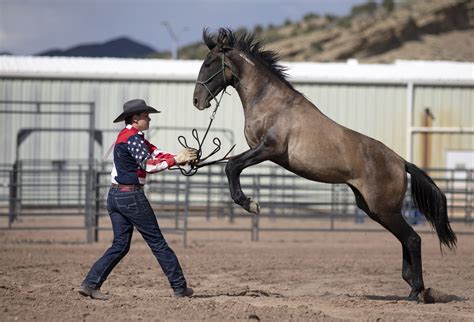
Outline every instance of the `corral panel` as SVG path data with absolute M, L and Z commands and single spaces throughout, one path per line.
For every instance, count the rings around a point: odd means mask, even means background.
M 474 128 L 474 92 L 472 87 L 432 86 L 415 86 L 414 114 L 414 124 L 417 126 L 425 126 L 425 110 L 428 108 L 434 117 L 431 127 L 441 127 L 460 128 L 458 127 Z M 446 167 L 446 152 L 449 150 L 474 150 L 474 134 L 416 134 L 414 142 L 414 162 L 420 164 L 424 163 L 425 145 L 428 145 L 429 163 L 427 167 Z

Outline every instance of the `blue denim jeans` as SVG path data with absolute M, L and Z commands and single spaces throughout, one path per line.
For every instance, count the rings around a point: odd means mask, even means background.
M 110 188 L 107 201 L 108 212 L 112 222 L 114 237 L 112 245 L 92 267 L 84 280 L 83 284 L 95 289 L 99 289 L 113 269 L 128 252 L 130 247 L 134 227 L 138 230 L 151 249 L 168 279 L 171 286 L 175 293 L 180 293 L 186 290 L 186 281 L 178 260 L 174 252 L 168 245 L 161 232 L 155 215 L 143 191 L 143 190 L 126 192 L 120 191 L 116 188 Z

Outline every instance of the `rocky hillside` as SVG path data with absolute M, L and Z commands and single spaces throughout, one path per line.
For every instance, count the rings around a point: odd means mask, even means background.
M 424 0 L 396 1 L 384 0 L 381 5 L 371 1 L 352 8 L 351 14 L 345 17 L 323 16 L 308 13 L 300 22 L 287 22 L 281 26 L 256 27 L 254 31 L 259 39 L 266 39 L 266 48 L 278 51 L 285 61 L 343 61 L 349 58 L 355 58 L 363 62 L 390 62 L 396 59 L 410 59 L 474 61 L 474 0 Z M 207 50 L 199 43 L 181 49 L 180 58 L 203 58 Z

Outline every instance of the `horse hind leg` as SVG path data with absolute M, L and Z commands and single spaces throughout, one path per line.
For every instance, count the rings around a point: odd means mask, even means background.
M 381 225 L 388 230 L 399 240 L 402 245 L 403 258 L 402 271 L 402 278 L 411 286 L 411 290 L 407 300 L 414 301 L 420 300 L 418 297 L 424 289 L 424 284 L 422 274 L 421 242 L 421 238 L 403 218 L 400 212 L 396 213 L 391 213 L 383 216 L 372 214 Z
M 403 258 L 402 269 L 402 277 L 411 287 L 412 285 L 412 266 L 410 252 L 407 247 L 402 245 Z
M 358 189 L 349 183 L 350 187 L 354 193 L 357 206 L 364 211 L 374 220 L 388 230 L 399 240 L 402 245 L 403 258 L 402 269 L 402 278 L 411 286 L 411 291 L 408 297 L 409 300 L 418 300 L 418 296 L 424 289 L 424 285 L 422 275 L 421 244 L 421 239 L 419 236 L 403 218 L 400 212 L 396 212 L 382 216 L 376 214 L 371 211 L 369 206 L 365 199 Z
M 411 261 L 411 271 L 408 267 L 406 270 L 407 274 L 411 273 L 411 287 L 411 291 L 408 297 L 409 300 L 418 300 L 418 295 L 425 290 L 422 274 L 421 242 L 421 237 L 406 223 L 405 223 L 410 230 L 408 237 L 405 240 L 409 254 L 408 258 L 409 257 Z

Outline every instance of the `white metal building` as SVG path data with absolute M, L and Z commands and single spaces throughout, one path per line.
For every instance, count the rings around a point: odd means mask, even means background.
M 289 68 L 290 82 L 324 113 L 341 124 L 380 140 L 404 157 L 422 166 L 445 168 L 459 166 L 474 167 L 474 63 L 411 61 L 398 61 L 391 65 L 361 64 L 351 60 L 346 63 L 285 63 Z M 149 131 L 151 141 L 165 150 L 176 151 L 180 149 L 176 136 L 184 134 L 192 146 L 191 130 L 170 130 L 171 127 L 206 127 L 212 110 L 199 111 L 192 106 L 192 96 L 201 61 L 185 61 L 95 58 L 63 58 L 0 56 L 0 101 L 40 101 L 93 102 L 95 106 L 95 125 L 97 129 L 119 129 L 123 124 L 113 124 L 112 120 L 121 112 L 123 102 L 133 98 L 142 98 L 163 112 L 152 117 L 152 126 L 167 129 Z M 35 111 L 36 105 L 0 103 L 0 118 L 3 153 L 0 157 L 0 164 L 10 164 L 15 161 L 17 132 L 25 128 L 87 128 L 87 119 L 83 116 L 44 114 L 13 114 L 6 111 Z M 25 141 L 18 154 L 20 159 L 87 159 L 87 138 L 85 134 L 46 132 L 33 135 Z M 243 116 L 241 104 L 235 91 L 229 90 L 230 96 L 225 95 L 215 119 L 214 129 L 232 130 L 234 137 L 220 132 L 214 134 L 222 138 L 224 150 L 233 139 L 237 145 L 235 153 L 247 150 L 247 145 L 243 136 Z M 101 158 L 115 138 L 116 131 L 104 132 L 103 147 L 96 146 L 95 156 Z M 72 105 L 56 106 L 42 105 L 41 111 L 78 109 Z M 419 132 L 428 127 L 439 132 L 427 136 Z

